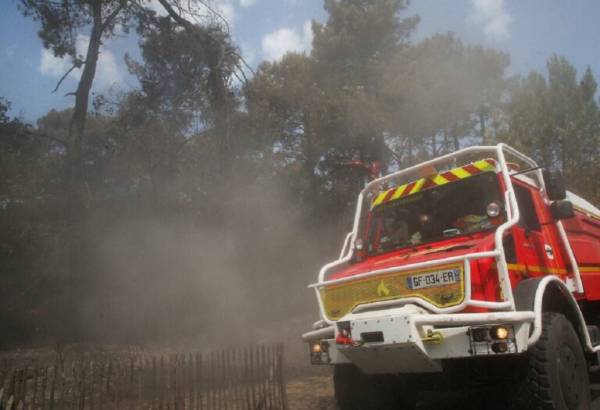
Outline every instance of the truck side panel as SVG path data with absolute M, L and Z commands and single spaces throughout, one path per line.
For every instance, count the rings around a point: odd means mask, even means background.
M 576 209 L 576 214 L 574 218 L 567 219 L 563 221 L 564 226 L 567 233 L 576 258 L 579 265 L 585 291 L 586 299 L 591 300 L 600 300 L 600 219 L 588 215 Z

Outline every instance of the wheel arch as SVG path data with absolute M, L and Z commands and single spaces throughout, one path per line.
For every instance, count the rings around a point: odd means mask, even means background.
M 550 312 L 562 314 L 571 322 L 579 338 L 583 348 L 589 352 L 593 350 L 587 329 L 585 320 L 577 302 L 572 294 L 563 282 L 557 276 L 545 276 L 538 278 L 532 278 L 521 281 L 517 286 L 514 293 L 515 301 L 515 306 L 517 311 L 533 311 L 535 315 L 534 327 L 529 339 L 529 346 L 535 344 L 541 335 L 542 331 L 542 314 L 545 312 Z

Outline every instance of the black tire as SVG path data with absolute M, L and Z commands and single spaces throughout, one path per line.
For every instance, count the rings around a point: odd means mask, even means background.
M 516 410 L 528 409 L 535 410 L 589 410 L 591 406 L 591 397 L 587 364 L 581 343 L 572 325 L 563 315 L 555 313 L 543 313 L 543 332 L 538 342 L 527 352 L 525 361 L 519 370 L 516 378 L 508 393 L 512 393 L 512 399 L 509 404 L 509 408 Z
M 408 376 L 398 375 L 368 375 L 364 373 L 353 364 L 343 364 L 334 366 L 334 386 L 336 402 L 339 410 L 414 410 L 416 405 L 416 390 L 408 382 Z

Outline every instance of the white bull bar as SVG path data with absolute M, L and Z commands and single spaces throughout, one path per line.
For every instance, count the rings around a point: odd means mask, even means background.
M 320 346 L 328 354 L 322 364 L 332 364 L 353 363 L 367 374 L 439 372 L 443 370 L 442 361 L 446 359 L 452 359 L 522 353 L 528 349 L 530 329 L 535 319 L 534 311 L 509 312 L 450 314 L 433 315 L 414 305 L 405 306 L 384 311 L 374 311 L 349 314 L 344 319 L 344 327 L 351 329 L 352 343 L 337 343 L 335 337 L 335 325 L 303 334 L 303 340 Z M 509 330 L 510 337 L 502 340 L 492 339 L 476 339 L 473 333 L 479 329 L 489 332 L 494 325 L 501 325 Z M 494 350 L 494 345 L 504 345 L 504 351 Z M 378 335 L 376 340 L 369 340 L 366 335 Z
M 327 317 L 319 290 L 327 286 L 392 272 L 399 272 L 445 265 L 450 263 L 463 262 L 465 277 L 465 297 L 462 304 L 446 308 L 439 308 L 420 298 L 404 298 L 356 306 L 354 311 L 413 303 L 424 307 L 434 313 L 439 314 L 458 312 L 469 306 L 501 311 L 515 311 L 515 303 L 504 249 L 503 240 L 506 231 L 519 222 L 520 214 L 505 154 L 505 152 L 520 160 L 532 168 L 540 188 L 545 191 L 542 173 L 535 161 L 507 145 L 502 143 L 495 146 L 473 146 L 408 168 L 370 182 L 359 194 L 352 232 L 347 235 L 339 259 L 326 265 L 320 270 L 317 283 L 309 285 L 316 293 L 322 320 L 330 325 L 336 323 Z M 481 252 L 439 259 L 386 269 L 372 271 L 344 278 L 330 280 L 326 279 L 335 269 L 347 264 L 352 258 L 359 227 L 365 195 L 379 191 L 384 184 L 433 166 L 447 163 L 460 157 L 473 154 L 494 155 L 505 186 L 504 195 L 508 220 L 496 229 L 495 236 L 495 250 L 487 252 Z M 497 302 L 475 300 L 471 298 L 471 260 L 494 257 L 496 263 L 498 278 L 504 300 Z M 568 252 L 569 259 L 574 270 L 576 290 L 582 292 L 583 288 L 577 263 L 574 257 L 569 243 L 559 221 L 558 227 Z
M 536 314 L 532 311 L 523 311 L 521 312 L 505 312 L 483 313 L 447 314 L 438 314 L 434 315 L 426 314 L 421 314 L 411 315 L 411 319 L 415 325 L 449 326 L 468 325 L 497 324 L 512 324 L 526 322 L 534 323 Z M 330 339 L 335 337 L 335 326 L 331 325 L 302 334 L 302 340 L 306 342 L 315 341 L 325 339 Z
M 329 324 L 335 323 L 327 317 L 319 289 L 331 285 L 377 275 L 391 271 L 398 272 L 431 267 L 460 261 L 464 263 L 465 279 L 465 300 L 459 305 L 448 308 L 439 308 L 419 298 L 410 298 L 376 303 L 371 306 L 378 306 L 402 303 L 415 303 L 423 306 L 435 313 L 448 313 L 463 310 L 467 305 L 499 310 L 515 310 L 515 306 L 503 244 L 504 233 L 519 221 L 520 215 L 504 152 L 505 150 L 523 161 L 532 167 L 538 167 L 534 160 L 503 144 L 489 147 L 482 146 L 466 148 L 460 151 L 437 158 L 391 174 L 371 182 L 363 189 L 359 195 L 352 232 L 347 236 L 339 259 L 324 266 L 319 273 L 318 282 L 309 286 L 315 289 L 322 319 Z M 383 184 L 417 172 L 422 169 L 445 163 L 469 154 L 480 154 L 496 156 L 498 166 L 502 175 L 506 189 L 504 193 L 508 218 L 506 222 L 497 228 L 495 235 L 495 250 L 490 252 L 483 252 L 433 260 L 389 269 L 372 271 L 350 277 L 331 280 L 325 279 L 334 269 L 346 264 L 351 260 L 358 231 L 365 194 L 380 190 Z M 504 300 L 500 302 L 479 301 L 471 299 L 470 272 L 470 261 L 475 259 L 495 257 L 499 280 Z M 540 172 L 539 179 L 544 183 Z

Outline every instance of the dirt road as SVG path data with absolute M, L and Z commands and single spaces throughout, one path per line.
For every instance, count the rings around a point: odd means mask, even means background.
M 316 371 L 312 374 L 308 373 L 299 377 L 295 377 L 288 381 L 288 397 L 290 405 L 290 410 L 336 410 L 335 402 L 333 398 L 333 389 L 331 375 L 328 371 L 321 369 Z M 487 407 L 486 401 L 489 397 L 484 393 L 462 395 L 458 394 L 450 396 L 448 395 L 435 395 L 431 393 L 420 394 L 420 401 L 419 410 L 466 410 L 475 409 L 480 410 Z M 595 399 L 592 406 L 592 410 L 600 410 L 600 385 L 593 385 L 592 392 Z

